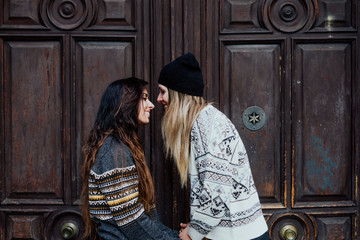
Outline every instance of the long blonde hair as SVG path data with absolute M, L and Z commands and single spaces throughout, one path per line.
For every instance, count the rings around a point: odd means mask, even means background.
M 174 90 L 168 89 L 169 93 L 169 102 L 167 110 L 162 121 L 162 134 L 164 142 L 165 152 L 167 157 L 173 157 L 180 175 L 181 186 L 185 186 L 187 182 L 190 156 L 191 152 L 190 145 L 191 130 L 194 123 L 200 112 L 207 104 L 203 97 L 190 95 L 178 92 Z

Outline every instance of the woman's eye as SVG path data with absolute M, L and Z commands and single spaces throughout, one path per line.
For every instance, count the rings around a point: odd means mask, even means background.
M 150 97 L 146 94 L 142 94 L 144 95 L 142 97 L 144 101 L 147 101 L 149 98 Z

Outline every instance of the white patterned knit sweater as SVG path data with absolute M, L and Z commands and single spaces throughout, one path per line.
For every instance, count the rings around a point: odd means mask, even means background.
M 194 123 L 191 133 L 191 159 L 189 165 L 189 174 L 191 185 L 190 201 L 191 207 L 191 218 L 189 232 L 190 237 L 194 240 L 200 240 L 204 237 L 217 240 L 222 239 L 230 240 L 235 239 L 250 239 L 258 237 L 267 231 L 268 228 L 264 218 L 256 189 L 254 183 L 246 151 L 241 139 L 236 129 L 229 119 L 222 113 L 211 105 L 207 105 L 202 111 Z

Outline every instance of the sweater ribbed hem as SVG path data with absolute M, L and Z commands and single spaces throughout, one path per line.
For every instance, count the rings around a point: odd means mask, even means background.
M 192 240 L 201 240 L 205 237 L 211 239 L 218 240 L 216 239 L 236 240 L 240 239 L 245 240 L 250 240 L 258 237 L 265 233 L 268 229 L 267 225 L 264 218 L 259 218 L 253 222 L 243 226 L 237 227 L 223 227 L 217 226 L 206 235 L 200 233 L 196 230 L 190 227 L 189 228 L 188 233 Z

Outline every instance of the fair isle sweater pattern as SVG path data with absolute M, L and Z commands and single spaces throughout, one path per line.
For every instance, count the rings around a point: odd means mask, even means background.
M 146 239 L 167 240 L 178 240 L 178 231 L 173 231 L 162 224 L 157 214 L 155 206 L 152 206 L 149 214 L 146 214 L 143 205 L 139 201 L 139 178 L 133 156 L 130 150 L 123 142 L 118 140 L 114 136 L 110 135 L 99 149 L 93 166 L 90 172 L 88 188 L 89 188 L 89 205 L 90 215 L 93 221 L 97 224 L 98 236 L 102 239 L 125 239 L 142 240 Z
M 140 218 L 144 211 L 143 207 L 138 201 L 138 197 L 139 193 L 138 188 L 138 178 L 135 166 L 134 165 L 129 167 L 113 169 L 102 174 L 97 174 L 91 170 L 89 180 L 89 207 L 91 216 L 104 221 L 115 221 L 118 226 L 126 227 L 126 225 L 139 218 Z
M 131 153 L 128 147 L 124 144 L 115 140 L 113 137 L 109 136 L 99 150 L 96 156 L 95 162 L 89 174 L 89 182 L 88 186 L 89 190 L 89 209 L 91 218 L 107 222 L 114 222 L 120 227 L 126 227 L 137 221 L 144 216 L 144 206 L 138 201 L 139 193 L 138 185 L 139 185 L 137 170 Z
M 190 228 L 194 229 L 199 233 L 205 237 L 213 228 L 218 227 L 231 228 L 242 227 L 253 222 L 259 218 L 263 218 L 261 207 L 253 179 L 246 151 L 239 135 L 235 127 L 227 117 L 213 106 L 210 105 L 203 109 L 194 123 L 191 133 L 191 137 L 192 159 L 190 160 L 189 173 L 191 188 L 190 196 L 191 214 Z

